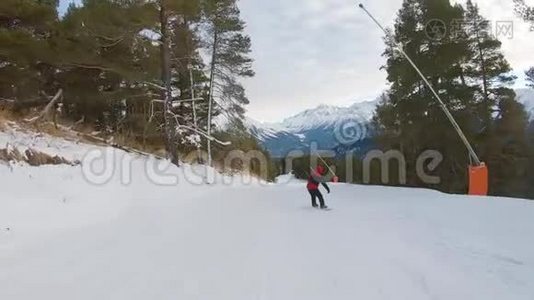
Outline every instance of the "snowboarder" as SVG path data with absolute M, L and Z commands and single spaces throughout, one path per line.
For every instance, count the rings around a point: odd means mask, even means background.
M 326 189 L 328 193 L 330 193 L 330 189 L 326 183 L 324 179 L 324 175 L 326 175 L 326 169 L 319 164 L 315 170 L 312 169 L 312 174 L 308 178 L 307 188 L 311 196 L 312 204 L 313 207 L 316 208 L 318 207 L 316 200 L 318 198 L 320 202 L 320 208 L 323 209 L 329 209 L 325 204 L 323 195 L 319 190 L 319 183 Z

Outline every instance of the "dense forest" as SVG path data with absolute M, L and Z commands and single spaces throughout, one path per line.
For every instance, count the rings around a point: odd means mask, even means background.
M 227 151 L 226 142 L 232 140 L 245 150 L 260 149 L 255 140 L 238 129 L 248 100 L 239 78 L 254 76 L 250 54 L 252 41 L 244 32 L 245 25 L 235 0 L 85 0 L 78 7 L 72 3 L 64 15 L 58 13 L 59 0 L 2 0 L 0 6 L 0 106 L 23 116 L 46 107 L 51 111 L 54 121 L 70 122 L 88 127 L 106 136 L 112 136 L 147 151 L 164 148 L 174 162 L 178 164 L 180 154 L 184 155 L 198 148 L 209 149 L 207 159 Z M 218 128 L 216 120 L 222 118 L 229 128 Z M 224 136 L 228 141 L 219 142 L 218 135 Z M 239 132 L 229 136 L 229 132 Z

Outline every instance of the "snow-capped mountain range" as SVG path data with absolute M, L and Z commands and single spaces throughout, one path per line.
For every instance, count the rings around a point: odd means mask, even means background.
M 286 119 L 278 123 L 263 123 L 250 119 L 245 120 L 245 125 L 249 130 L 271 154 L 274 157 L 283 157 L 292 151 L 298 150 L 308 152 L 314 147 L 318 150 L 335 150 L 341 154 L 348 149 L 364 152 L 372 146 L 370 138 L 372 135 L 370 123 L 380 98 L 370 101 L 358 102 L 348 107 L 342 107 L 326 105 L 321 105 L 313 109 L 309 109 Z M 525 105 L 525 109 L 529 112 L 532 121 L 534 118 L 534 89 L 516 89 L 518 101 Z
M 279 123 L 261 123 L 248 118 L 245 125 L 250 131 L 271 154 L 275 157 L 282 157 L 295 150 L 300 150 L 308 153 L 312 147 L 317 147 L 318 150 L 330 150 L 334 149 L 340 145 L 352 145 L 360 143 L 365 143 L 371 135 L 369 124 L 374 114 L 379 99 L 370 101 L 360 102 L 348 107 L 342 107 L 326 105 L 321 105 L 316 108 L 306 110 Z

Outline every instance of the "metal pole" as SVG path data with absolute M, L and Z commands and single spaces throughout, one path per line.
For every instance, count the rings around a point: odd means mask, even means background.
M 451 113 L 439 95 L 422 72 L 404 50 L 401 44 L 393 41 L 398 49 L 404 56 L 429 88 L 439 103 L 442 109 L 456 131 L 465 145 L 469 153 L 477 166 L 480 166 L 482 163 L 459 125 L 456 121 Z M 365 8 L 363 4 L 359 4 L 359 6 L 376 24 L 379 28 L 383 30 L 386 35 L 389 33 L 386 30 L 374 16 Z
M 330 167 L 326 161 L 322 158 L 320 154 L 317 153 L 317 155 L 319 158 L 325 165 L 332 174 L 333 176 L 337 176 Z

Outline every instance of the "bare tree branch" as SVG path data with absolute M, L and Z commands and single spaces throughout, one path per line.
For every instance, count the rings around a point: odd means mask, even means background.
M 145 84 L 158 89 L 162 91 L 166 91 L 166 88 L 157 84 L 149 82 L 144 82 L 144 84 Z
M 29 120 L 32 123 L 34 123 L 43 119 L 47 116 L 54 107 L 57 102 L 62 98 L 63 94 L 63 89 L 59 89 L 55 96 L 52 99 L 47 105 L 44 110 L 40 113 L 40 115 L 34 118 Z
M 87 69 L 94 69 L 98 70 L 105 71 L 115 72 L 115 70 L 110 68 L 102 67 L 104 66 L 93 65 L 89 65 L 73 63 L 68 63 L 67 65 L 71 66 L 76 67 Z

